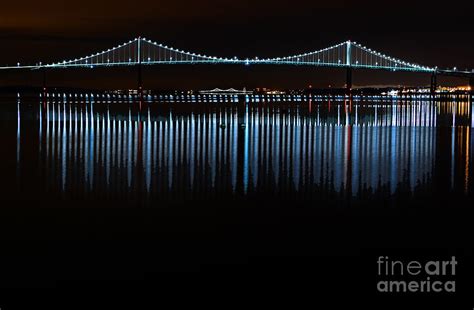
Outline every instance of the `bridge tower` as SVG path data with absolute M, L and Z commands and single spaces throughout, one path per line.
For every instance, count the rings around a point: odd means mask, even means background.
M 346 42 L 346 90 L 348 94 L 350 94 L 352 90 L 352 60 L 351 62 L 352 57 L 351 48 L 352 44 L 350 40 Z
M 143 88 L 142 73 L 142 69 L 141 64 L 142 66 L 141 47 L 141 35 L 138 39 L 137 44 L 137 60 L 138 80 L 138 93 L 141 99 L 143 96 Z

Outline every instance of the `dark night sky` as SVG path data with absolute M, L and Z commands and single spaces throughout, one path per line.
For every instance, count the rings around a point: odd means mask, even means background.
M 3 3 L 0 18 L 1 61 L 5 64 L 45 62 L 74 58 L 104 49 L 140 35 L 180 49 L 219 56 L 260 57 L 281 56 L 314 50 L 350 39 L 390 55 L 420 64 L 443 67 L 474 68 L 474 1 L 442 1 L 439 5 L 432 1 L 311 1 L 307 0 L 275 1 L 187 1 L 134 0 L 129 2 L 106 0 L 98 1 L 26 0 Z M 317 86 L 342 85 L 344 73 L 338 70 L 280 67 L 176 66 L 148 68 L 145 73 L 145 87 L 162 88 L 196 88 L 237 86 L 304 87 L 310 84 Z M 129 69 L 93 71 L 71 70 L 52 73 L 50 79 L 54 85 L 116 87 L 134 87 L 135 73 Z M 356 71 L 354 78 L 355 85 L 399 83 L 428 84 L 429 76 Z M 15 74 L 7 76 L 1 73 L 0 83 L 36 83 L 40 78 L 32 73 L 20 77 Z M 457 84 L 465 84 L 463 80 L 449 80 Z

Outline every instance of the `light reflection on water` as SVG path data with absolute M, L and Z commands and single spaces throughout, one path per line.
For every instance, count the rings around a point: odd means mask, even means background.
M 470 194 L 471 188 L 473 138 L 471 134 L 472 122 L 472 106 L 466 102 L 451 102 L 445 103 L 425 101 L 391 102 L 362 102 L 354 103 L 349 101 L 307 102 L 294 105 L 268 104 L 213 104 L 184 111 L 158 105 L 143 105 L 140 111 L 135 104 L 109 105 L 86 102 L 61 102 L 49 101 L 40 104 L 36 119 L 38 131 L 38 170 L 44 191 L 72 198 L 100 197 L 109 198 L 173 200 L 225 197 L 229 195 L 255 195 L 269 193 L 278 196 L 296 193 L 302 199 L 317 199 L 333 193 L 342 197 L 355 197 L 368 192 L 391 196 L 401 191 L 412 193 L 421 190 L 434 191 L 436 174 L 445 181 L 444 176 L 449 175 L 447 186 L 452 190 Z M 18 153 L 23 142 L 18 125 Z M 18 154 L 17 168 L 22 164 Z
M 306 200 L 325 199 L 329 197 L 396 196 L 402 192 L 413 195 L 419 192 L 430 193 L 440 189 L 470 195 L 472 191 L 472 156 L 474 141 L 470 131 L 473 126 L 471 102 L 457 102 L 405 101 L 401 102 L 376 101 L 368 102 L 334 101 L 290 103 L 257 103 L 197 104 L 183 109 L 157 103 L 142 105 L 126 103 L 104 104 L 85 101 L 80 102 L 46 101 L 28 108 L 18 98 L 17 107 L 17 179 L 20 184 L 33 177 L 29 171 L 35 171 L 39 190 L 42 194 L 76 199 L 91 198 L 133 199 L 146 201 L 165 200 L 212 199 L 218 197 L 268 195 L 293 197 Z

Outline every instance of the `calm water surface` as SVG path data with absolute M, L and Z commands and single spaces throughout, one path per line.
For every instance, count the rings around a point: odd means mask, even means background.
M 406 101 L 385 99 L 335 100 L 305 100 L 297 102 L 255 102 L 247 104 L 222 100 L 211 102 L 132 103 L 118 99 L 109 99 L 104 102 L 91 98 L 57 97 L 42 101 L 38 96 L 20 95 L 1 99 L 3 149 L 2 153 L 3 199 L 31 199 L 43 201 L 81 200 L 125 201 L 155 205 L 194 200 L 218 201 L 223 202 L 244 199 L 272 201 L 333 202 L 346 204 L 355 201 L 423 197 L 444 194 L 471 197 L 472 189 L 474 140 L 473 135 L 472 105 L 467 99 L 441 102 L 424 99 Z

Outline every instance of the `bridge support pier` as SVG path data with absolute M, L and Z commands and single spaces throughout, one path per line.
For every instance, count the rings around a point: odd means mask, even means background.
M 143 85 L 142 72 L 142 68 L 141 64 L 138 64 L 137 68 L 138 70 L 137 82 L 138 90 L 138 94 L 140 97 L 141 99 L 143 96 Z
M 346 70 L 346 90 L 348 94 L 350 94 L 352 90 L 352 68 L 350 67 L 349 66 Z
M 46 69 L 44 68 L 43 67 L 41 71 L 42 73 L 42 84 L 43 92 L 46 93 L 47 86 L 46 81 Z
M 435 73 L 433 73 L 431 77 L 430 90 L 433 95 L 436 92 L 437 88 L 437 74 Z

